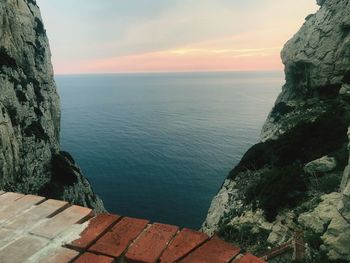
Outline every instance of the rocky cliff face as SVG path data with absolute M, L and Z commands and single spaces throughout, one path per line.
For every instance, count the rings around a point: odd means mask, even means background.
M 72 159 L 69 155 L 59 152 L 60 115 L 59 100 L 53 76 L 53 70 L 50 60 L 51 56 L 48 41 L 38 6 L 34 0 L 0 0 L 0 7 L 0 141 L 0 188 L 9 191 L 16 191 L 25 193 L 44 194 L 49 197 L 64 199 L 78 204 L 92 207 L 98 210 L 103 210 L 103 205 L 99 198 L 94 194 L 88 181 L 84 178 Z
M 350 192 L 348 159 L 349 155 L 347 131 L 350 123 L 350 2 L 346 0 L 319 0 L 320 10 L 315 14 L 309 15 L 299 32 L 288 41 L 282 51 L 282 60 L 285 66 L 286 83 L 262 130 L 261 142 L 249 149 L 240 162 L 231 172 L 220 191 L 213 200 L 206 220 L 203 225 L 203 230 L 211 234 L 215 232 L 233 242 L 241 242 L 235 236 L 247 235 L 254 238 L 245 244 L 248 249 L 262 249 L 288 241 L 296 229 L 303 229 L 311 250 L 322 252 L 318 255 L 309 255 L 317 262 L 324 262 L 325 258 L 350 262 L 350 227 L 349 222 Z

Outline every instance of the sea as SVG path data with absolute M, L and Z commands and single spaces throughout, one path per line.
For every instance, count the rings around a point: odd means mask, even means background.
M 262 126 L 278 95 L 284 82 L 283 72 L 270 72 L 155 73 L 122 74 L 60 75 L 55 76 L 61 100 L 62 115 L 61 132 L 61 149 L 71 153 L 92 185 L 95 191 L 102 199 L 108 211 L 116 214 L 147 219 L 152 221 L 199 229 L 205 218 L 212 199 L 220 188 L 229 172 L 239 161 L 248 148 L 258 142 Z

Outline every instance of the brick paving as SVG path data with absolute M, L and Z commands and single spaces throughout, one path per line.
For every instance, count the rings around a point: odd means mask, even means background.
M 180 230 L 177 226 L 150 222 L 146 220 L 107 214 L 94 215 L 90 209 L 68 204 L 64 201 L 48 200 L 42 197 L 12 193 L 6 193 L 0 190 L 0 263 L 34 263 L 38 262 L 59 263 L 67 263 L 71 262 L 84 263 L 124 262 L 129 263 L 173 263 L 177 262 L 192 263 L 264 263 L 265 261 L 250 254 L 241 254 L 240 249 L 220 239 L 216 236 L 210 237 L 203 233 L 185 228 Z

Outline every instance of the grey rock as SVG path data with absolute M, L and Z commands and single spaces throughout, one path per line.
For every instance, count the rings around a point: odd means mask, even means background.
M 350 19 L 348 12 L 350 5 L 349 1 L 341 0 L 339 1 L 317 1 L 322 6 L 318 12 L 307 19 L 299 31 L 285 45 L 281 53 L 282 59 L 285 66 L 286 82 L 276 103 L 277 104 L 281 102 L 300 104 L 310 101 L 321 93 L 331 92 L 333 88 L 338 94 L 349 72 L 350 64 L 350 51 L 348 48 L 350 41 L 349 28 L 348 23 Z M 261 137 L 263 141 L 276 138 L 280 135 L 281 128 L 285 131 L 297 125 L 301 120 L 310 116 L 297 107 L 292 114 L 284 116 L 284 120 L 276 122 L 273 114 L 270 114 L 262 130 Z M 282 128 L 288 124 L 288 129 Z M 313 107 L 320 107 L 320 105 L 316 105 Z
M 350 93 L 350 84 L 343 84 L 339 91 L 339 94 L 342 95 L 349 95 Z
M 301 214 L 298 219 L 298 222 L 307 229 L 312 229 L 315 233 L 323 235 L 325 231 L 325 226 L 327 226 L 338 213 L 337 206 L 342 197 L 340 193 L 330 193 L 332 194 L 325 195 L 321 197 L 321 202 L 315 209 Z
M 333 157 L 325 156 L 318 159 L 308 163 L 304 166 L 304 171 L 309 174 L 312 175 L 320 173 L 325 173 L 333 171 L 337 166 L 337 163 L 335 158 Z
M 212 236 L 218 228 L 220 221 L 224 216 L 224 215 L 230 211 L 230 207 L 233 201 L 230 199 L 236 195 L 235 182 L 231 180 L 226 180 L 220 190 L 213 199 L 205 222 L 202 227 L 202 230 Z
M 1 126 L 0 165 L 2 172 L 0 176 L 0 188 L 13 188 L 22 192 L 38 192 L 43 184 L 47 181 L 50 170 L 50 164 L 52 156 L 59 148 L 60 111 L 59 106 L 59 99 L 53 78 L 53 74 L 47 38 L 42 24 L 38 7 L 25 1 L 8 1 L 0 1 L 0 12 L 1 16 L 0 27 L 0 50 L 1 54 L 0 71 L 0 84 Z
M 342 95 L 346 95 L 348 91 L 346 87 L 342 86 L 340 90 L 339 89 L 339 94 Z
M 60 120 L 60 103 L 53 76 L 53 69 L 51 63 L 51 55 L 45 29 L 41 17 L 39 8 L 34 0 L 2 0 L 0 4 L 0 130 L 0 189 L 25 193 L 40 194 L 46 191 L 46 187 L 52 180 L 53 167 L 52 163 L 53 157 L 59 154 Z M 81 176 L 81 181 L 76 184 L 74 189 L 69 187 L 72 196 L 79 196 L 80 203 L 100 210 L 104 207 L 101 202 L 89 202 L 98 198 L 91 189 L 87 190 L 87 183 Z M 67 201 L 76 201 L 67 197 Z M 65 196 L 56 196 L 60 199 Z M 80 187 L 84 189 L 82 194 Z
M 349 171 L 350 159 L 348 165 L 344 170 L 343 177 L 340 189 L 342 193 L 339 193 L 340 199 L 337 204 L 333 204 L 335 208 L 329 208 L 333 210 L 331 216 L 325 215 L 323 216 L 331 219 L 328 227 L 322 238 L 324 242 L 323 249 L 328 255 L 330 259 L 335 260 L 345 260 L 350 262 L 350 251 L 349 247 L 350 241 L 350 190 Z M 350 140 L 350 127 L 348 132 L 349 142 Z
M 317 4 L 321 6 L 324 4 L 325 0 L 317 0 Z
M 346 260 L 346 262 L 350 262 L 350 252 L 349 248 L 350 240 L 350 200 L 349 196 L 343 196 L 343 198 L 338 205 L 337 213 L 333 214 L 332 220 L 331 220 L 326 232 L 322 237 L 324 242 L 323 249 L 328 255 L 331 260 Z
M 342 200 L 340 201 L 338 205 L 338 209 L 343 218 L 350 224 L 350 158 L 347 166 L 344 171 L 343 176 L 340 187 L 340 190 L 342 194 Z M 347 134 L 350 142 L 350 128 L 349 128 Z M 349 144 L 348 148 L 350 152 L 350 143 Z
M 344 191 L 347 186 L 350 179 L 350 166 L 348 166 L 350 165 L 346 166 L 345 171 L 344 169 L 342 180 L 340 186 L 340 191 Z
M 333 215 L 334 216 L 326 232 L 322 237 L 324 244 L 323 249 L 328 255 L 331 260 L 342 260 L 346 262 L 350 262 L 350 251 L 349 247 L 350 241 L 350 224 L 338 213 Z
M 342 193 L 343 195 L 343 197 L 341 201 L 338 206 L 338 209 L 343 218 L 350 224 L 350 183 L 349 183 Z
M 350 158 L 347 166 L 346 166 L 344 170 L 342 179 L 340 187 L 340 191 L 343 192 L 350 182 Z M 347 134 L 350 142 L 350 129 L 349 127 Z M 350 144 L 349 142 L 348 149 L 350 152 Z
M 347 167 L 344 167 L 345 152 L 344 146 L 347 142 L 346 130 L 350 123 L 349 114 L 341 114 L 350 112 L 348 98 L 350 82 L 350 2 L 346 0 L 318 0 L 319 10 L 314 14 L 308 16 L 300 30 L 286 43 L 281 53 L 282 60 L 285 67 L 286 82 L 279 96 L 262 129 L 260 143 L 252 147 L 243 157 L 241 161 L 230 173 L 227 180 L 231 180 L 218 192 L 222 196 L 226 194 L 230 198 L 216 198 L 209 210 L 208 217 L 202 228 L 205 232 L 212 233 L 220 229 L 220 225 L 216 222 L 223 222 L 231 224 L 243 221 L 242 217 L 254 218 L 257 225 L 268 227 L 276 226 L 270 235 L 269 240 L 277 245 L 283 241 L 296 226 L 284 227 L 276 222 L 286 222 L 288 217 L 298 219 L 298 225 L 323 234 L 324 244 L 323 248 L 330 258 L 350 262 L 349 249 L 350 239 L 350 160 Z M 305 194 L 303 203 L 298 204 L 292 208 L 287 206 L 279 212 L 273 222 L 263 222 L 260 209 L 252 209 L 253 205 L 245 195 L 246 190 L 255 185 L 264 173 L 264 169 L 268 169 L 277 165 L 280 170 L 284 167 L 298 165 L 305 167 L 305 171 L 309 173 L 321 172 L 330 175 L 336 171 L 344 169 L 344 174 L 340 188 L 342 193 L 333 193 L 326 195 L 317 189 L 309 189 Z M 320 204 L 311 201 L 322 195 Z M 291 190 L 295 185 L 289 184 Z M 260 203 L 253 203 L 259 207 Z M 293 215 L 287 216 L 288 212 Z

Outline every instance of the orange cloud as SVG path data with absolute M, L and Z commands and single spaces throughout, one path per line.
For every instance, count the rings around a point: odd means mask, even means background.
M 265 70 L 280 70 L 282 67 L 279 53 L 284 44 L 300 27 L 306 15 L 317 10 L 316 1 L 305 0 L 285 1 L 274 0 L 237 2 L 204 0 L 200 2 L 193 0 L 177 0 L 167 2 L 167 8 L 161 9 L 151 16 L 140 16 L 132 7 L 129 15 L 116 15 L 99 17 L 97 21 L 95 16 L 79 16 L 85 12 L 74 12 L 63 21 L 52 4 L 42 3 L 47 12 L 48 32 L 56 32 L 51 39 L 54 67 L 56 73 L 94 73 L 174 71 Z M 105 10 L 105 4 L 97 3 L 101 10 Z M 113 3 L 114 7 L 117 11 L 118 3 Z M 62 11 L 66 8 L 67 4 L 62 4 Z
M 280 49 L 278 46 L 273 48 L 254 48 L 244 49 L 210 48 L 182 48 L 156 52 L 118 57 L 105 59 L 81 62 L 82 63 L 56 65 L 56 70 L 65 73 L 79 73 L 77 72 L 94 73 L 123 72 L 152 72 L 189 71 L 221 71 L 240 70 L 244 71 L 249 70 L 278 70 L 282 69 L 279 53 Z

